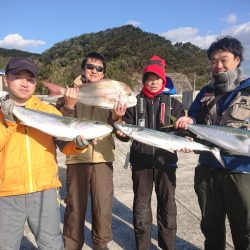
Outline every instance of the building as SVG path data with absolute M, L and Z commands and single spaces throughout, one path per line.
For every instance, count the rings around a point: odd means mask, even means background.
M 4 70 L 0 70 L 0 91 L 3 91 L 3 76 L 5 75 L 5 71 Z

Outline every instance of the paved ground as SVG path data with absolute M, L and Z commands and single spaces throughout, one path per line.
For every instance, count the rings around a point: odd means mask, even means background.
M 196 196 L 193 189 L 193 181 L 194 171 L 197 161 L 197 155 L 193 154 L 185 154 L 179 153 L 179 168 L 177 172 L 177 183 L 176 198 L 178 213 L 177 222 L 178 220 L 178 225 L 176 245 L 176 250 L 197 250 L 203 248 L 203 241 L 204 239 L 199 228 L 200 214 Z M 113 241 L 109 243 L 109 248 L 112 250 L 118 250 L 123 249 L 130 250 L 134 250 L 135 246 L 132 222 L 132 205 L 133 197 L 131 175 L 130 169 L 123 168 L 123 164 L 125 160 L 127 150 L 128 150 L 129 143 L 116 142 L 116 158 L 114 170 L 114 182 L 115 190 L 113 204 Z M 60 174 L 60 178 L 64 186 L 60 191 L 61 195 L 61 213 L 63 215 L 65 207 L 63 200 L 65 196 L 65 173 L 64 156 L 59 153 L 58 157 Z M 21 247 L 22 250 L 29 250 L 36 249 L 34 242 L 34 238 L 26 225 Z M 154 217 L 154 222 L 152 228 L 152 250 L 160 249 L 157 246 L 157 227 L 155 218 L 156 204 L 155 194 L 152 198 L 152 206 Z M 92 245 L 90 233 L 91 227 L 91 216 L 88 208 L 87 220 L 85 228 L 86 238 L 86 243 L 82 249 L 92 249 Z M 227 250 L 233 249 L 232 244 L 231 237 L 228 231 L 227 240 Z M 62 217 L 62 227 L 63 225 L 63 216 Z

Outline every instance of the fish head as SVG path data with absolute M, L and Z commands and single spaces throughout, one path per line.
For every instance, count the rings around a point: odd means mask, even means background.
M 121 131 L 123 133 L 128 136 L 133 132 L 133 126 L 131 124 L 127 124 L 123 122 L 119 121 L 115 123 L 114 124 L 114 125 L 116 129 Z

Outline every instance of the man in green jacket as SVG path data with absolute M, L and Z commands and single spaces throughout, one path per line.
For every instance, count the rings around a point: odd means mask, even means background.
M 108 135 L 97 140 L 96 144 L 90 145 L 85 153 L 79 155 L 67 157 L 66 163 L 67 165 L 67 195 L 65 200 L 66 208 L 64 219 L 64 228 L 63 232 L 65 244 L 65 248 L 71 250 L 82 249 L 85 240 L 84 233 L 84 225 L 87 208 L 88 196 L 90 192 L 92 205 L 92 232 L 93 248 L 97 250 L 102 249 L 108 249 L 107 243 L 112 240 L 112 210 L 113 188 L 113 171 L 114 151 L 115 147 L 112 135 Z M 105 122 L 111 124 L 119 117 L 125 113 L 126 106 L 119 103 L 115 106 L 113 112 L 98 107 L 88 106 L 77 102 L 79 91 L 79 87 L 86 82 L 94 83 L 104 78 L 106 67 L 106 61 L 102 54 L 91 52 L 83 59 L 82 66 L 82 75 L 76 78 L 74 82 L 75 88 L 68 88 L 63 99 L 58 99 L 57 107 L 65 116 L 78 117 L 90 120 Z

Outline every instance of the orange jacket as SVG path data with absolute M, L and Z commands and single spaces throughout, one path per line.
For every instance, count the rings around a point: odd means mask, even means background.
M 0 111 L 0 196 L 7 196 L 25 194 L 44 190 L 52 188 L 56 188 L 61 186 L 58 176 L 58 169 L 56 157 L 56 148 L 53 137 L 30 127 L 25 126 L 19 122 L 15 123 L 6 123 L 3 119 L 3 115 Z M 33 96 L 26 102 L 26 107 L 29 108 L 59 115 L 61 114 L 57 109 L 50 105 L 44 103 L 37 98 Z M 86 149 L 80 150 L 76 149 L 74 142 L 68 142 L 61 152 L 69 155 L 81 153 L 86 151 Z

